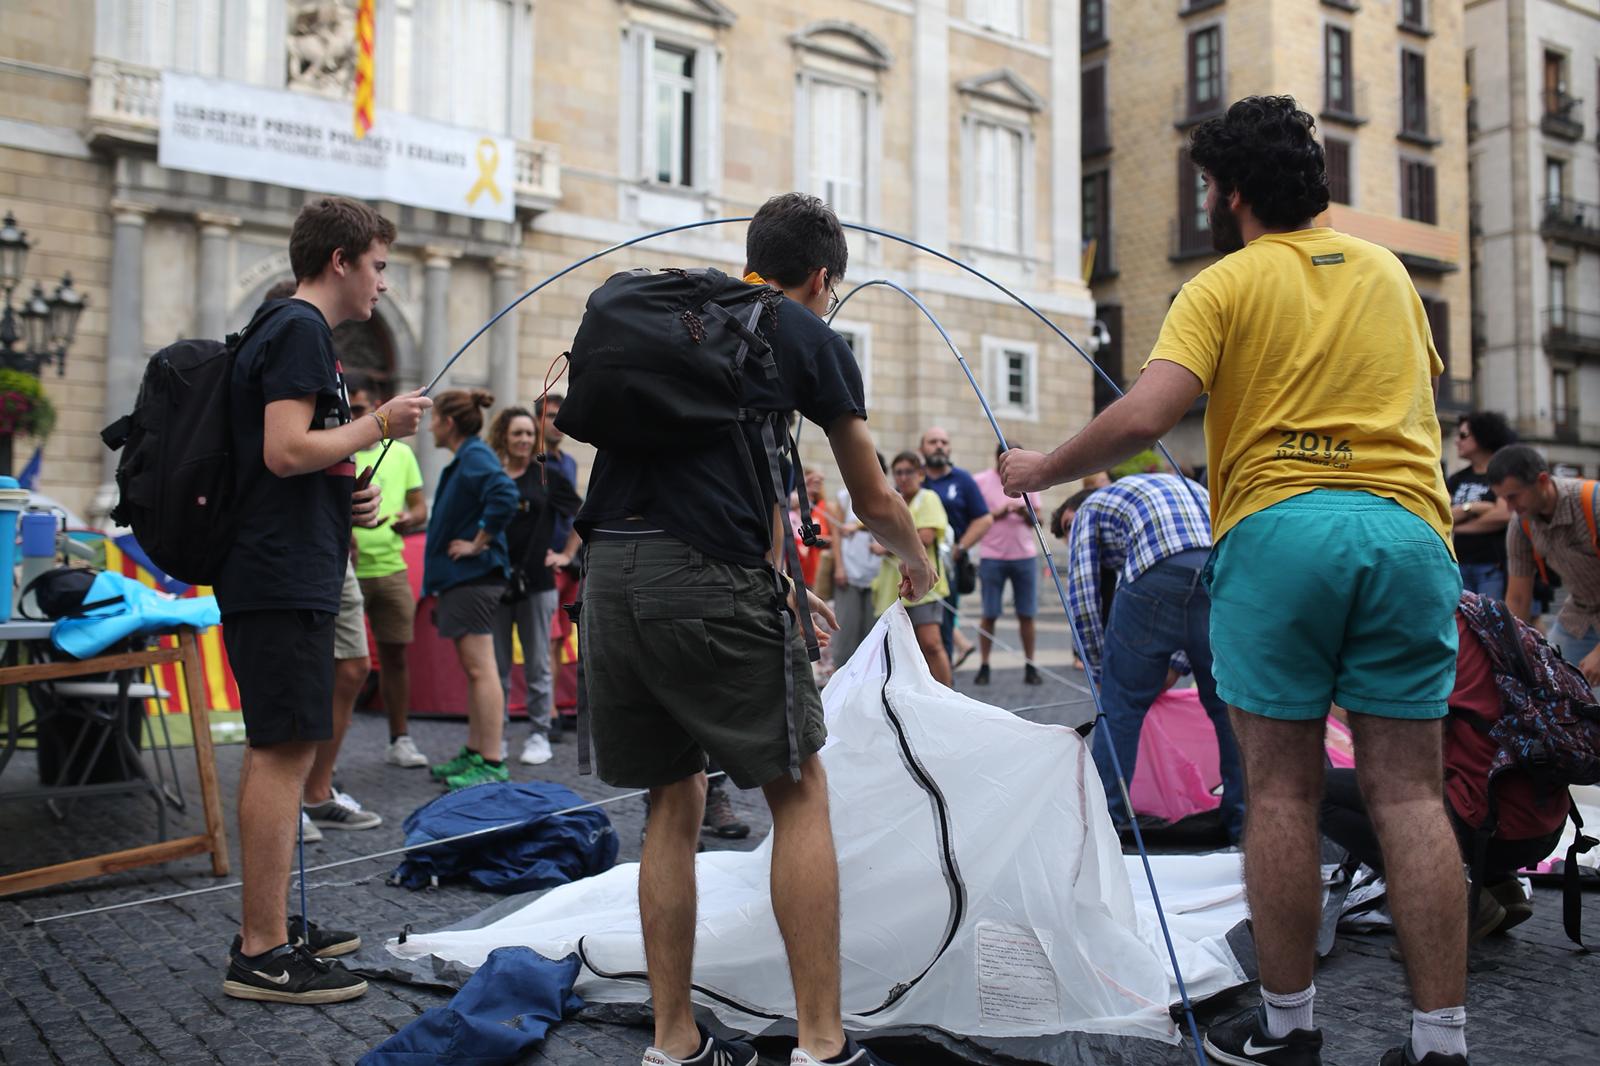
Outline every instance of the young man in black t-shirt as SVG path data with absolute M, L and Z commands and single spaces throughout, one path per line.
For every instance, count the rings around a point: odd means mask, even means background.
M 376 521 L 379 497 L 376 485 L 357 492 L 352 454 L 386 438 L 412 435 L 430 401 L 417 391 L 397 397 L 360 420 L 353 421 L 330 330 L 344 320 L 368 320 L 386 288 L 383 275 L 394 226 L 363 203 L 330 196 L 310 203 L 299 213 L 290 238 L 290 261 L 298 285 L 293 298 L 264 305 L 238 353 L 230 397 L 238 481 L 238 532 L 215 588 L 223 619 L 223 637 L 241 697 L 249 747 L 242 768 L 238 802 L 243 890 L 241 932 L 233 946 L 223 991 L 236 998 L 315 1004 L 354 998 L 366 991 L 364 980 L 316 957 L 356 950 L 360 938 L 287 920 L 286 891 L 304 787 L 318 742 L 331 738 L 334 634 L 352 524 Z
M 684 1062 L 752 1066 L 758 1059 L 750 1045 L 724 1042 L 697 1028 L 689 998 L 696 918 L 695 859 L 708 784 L 703 770 L 709 754 L 741 788 L 762 787 L 773 815 L 773 909 L 785 941 L 797 1003 L 798 1063 L 839 1062 L 862 1066 L 875 1060 L 845 1039 L 840 1020 L 838 878 L 820 750 L 826 736 L 817 689 L 797 632 L 785 648 L 784 610 L 796 610 L 793 592 L 784 606 L 771 571 L 790 528 L 779 511 L 759 427 L 749 423 L 745 449 L 731 436 L 716 445 L 652 454 L 598 452 L 578 524 L 589 551 L 580 635 L 598 774 L 609 784 L 650 789 L 650 812 L 640 871 L 640 907 L 655 1021 L 655 1043 L 643 1061 L 661 1066 Z M 932 585 L 933 575 L 907 507 L 883 479 L 867 423 L 860 372 L 846 343 L 822 321 L 848 260 L 844 233 L 831 209 L 814 197 L 786 193 L 764 204 L 748 227 L 746 280 L 782 291 L 768 336 L 779 371 L 776 381 L 754 373 L 743 378 L 743 405 L 754 411 L 797 411 L 824 428 L 860 520 L 902 559 L 902 594 L 917 598 Z M 785 654 L 794 672 L 794 720 L 785 701 Z M 832 622 L 831 611 L 814 597 L 800 606 Z M 792 744 L 799 760 L 798 780 L 790 775 Z
M 1503 501 L 1498 501 L 1489 483 L 1487 468 L 1492 454 L 1519 439 L 1502 414 L 1485 410 L 1461 416 L 1456 433 L 1457 456 L 1470 465 L 1447 477 L 1446 485 L 1451 499 L 1453 538 L 1464 589 L 1498 600 L 1505 599 L 1507 580 L 1506 528 L 1511 514 Z

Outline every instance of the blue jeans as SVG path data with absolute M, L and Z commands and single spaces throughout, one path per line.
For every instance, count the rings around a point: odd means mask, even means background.
M 1507 579 L 1505 567 L 1498 563 L 1459 563 L 1464 591 L 1471 591 L 1492 599 L 1504 601 Z
M 1225 704 L 1218 696 L 1212 670 L 1210 636 L 1210 600 L 1201 579 L 1208 552 L 1195 549 L 1161 561 L 1116 592 L 1105 637 L 1101 691 L 1104 720 L 1093 732 L 1092 752 L 1102 780 L 1111 817 L 1120 827 L 1131 821 L 1112 765 L 1112 748 L 1130 784 L 1135 770 L 1140 734 L 1147 711 L 1163 690 L 1172 655 L 1181 650 L 1189 657 L 1201 701 L 1216 732 L 1223 789 L 1220 814 L 1231 839 L 1238 840 L 1243 831 L 1243 776 L 1240 758 Z
M 954 586 L 955 577 L 953 565 L 950 576 L 951 590 L 943 602 L 949 609 L 941 608 L 940 630 L 942 642 L 952 665 L 955 659 L 954 648 L 954 636 L 961 593 Z
M 1552 625 L 1549 636 L 1550 643 L 1558 649 L 1565 660 L 1575 667 L 1600 644 L 1600 635 L 1593 626 L 1588 628 L 1581 634 L 1573 634 L 1558 621 Z M 1600 697 L 1600 686 L 1591 689 Z

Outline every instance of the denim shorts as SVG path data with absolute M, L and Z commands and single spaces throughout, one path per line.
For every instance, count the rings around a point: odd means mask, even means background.
M 1442 539 L 1428 524 L 1393 501 L 1364 492 L 1317 489 L 1248 516 L 1226 534 L 1214 552 L 1206 574 L 1211 598 L 1211 639 L 1218 694 L 1232 706 L 1274 719 L 1321 719 L 1335 702 L 1350 711 L 1391 718 L 1424 719 L 1444 717 L 1454 681 L 1457 649 L 1456 609 L 1462 587 L 1459 569 Z
M 1003 613 L 1003 596 L 1005 581 L 1011 581 L 1016 615 L 1020 618 L 1033 618 L 1037 613 L 1039 559 L 1035 557 L 1013 560 L 981 559 L 979 570 L 981 586 L 982 616 L 986 618 L 999 618 Z

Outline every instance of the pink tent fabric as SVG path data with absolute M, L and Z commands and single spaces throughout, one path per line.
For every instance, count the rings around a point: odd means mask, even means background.
M 1168 689 L 1152 704 L 1141 733 L 1137 764 L 1130 791 L 1136 813 L 1156 816 L 1170 822 L 1219 807 L 1220 774 L 1215 731 L 1195 688 Z M 1349 730 L 1330 715 L 1326 748 L 1334 767 L 1354 766 Z

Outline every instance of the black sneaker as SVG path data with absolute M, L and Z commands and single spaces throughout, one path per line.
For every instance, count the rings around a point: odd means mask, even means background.
M 367 991 L 367 982 L 344 968 L 341 964 L 317 959 L 305 949 L 286 944 L 260 956 L 231 955 L 223 987 L 225 994 L 235 998 L 272 1002 L 304 1004 L 324 1004 L 344 1001 L 359 997 Z
M 974 677 L 974 684 L 979 685 L 988 685 L 990 682 L 990 666 L 986 663 L 980 665 Z
M 359 934 L 340 930 L 323 929 L 316 922 L 307 922 L 298 915 L 291 915 L 288 922 L 288 928 L 291 932 L 289 939 L 292 947 L 308 947 L 313 955 L 320 958 L 336 957 L 352 953 L 360 949 L 362 942 Z M 236 933 L 230 948 L 230 955 L 239 955 L 242 945 L 242 937 Z
M 648 1048 L 643 1057 L 641 1066 L 757 1066 L 759 1055 L 751 1044 L 740 1041 L 728 1041 L 711 1034 L 701 1025 L 699 1029 L 702 1041 L 700 1049 L 694 1056 L 684 1059 L 675 1059 L 655 1047 Z
M 1258 1006 L 1241 1012 L 1208 1028 L 1204 1040 L 1204 1050 L 1211 1061 L 1229 1066 L 1251 1066 L 1256 1063 L 1271 1066 L 1321 1066 L 1320 1051 L 1323 1040 L 1320 1030 L 1293 1030 L 1282 1038 L 1269 1037 L 1266 1032 L 1265 1006 Z
M 714 786 L 708 790 L 702 825 L 703 829 L 720 838 L 727 839 L 743 839 L 749 836 L 750 826 L 738 818 L 734 812 L 729 798 L 724 788 Z
M 1467 1055 L 1447 1055 L 1437 1052 L 1431 1053 L 1419 1060 L 1414 1057 L 1410 1042 L 1408 1039 L 1404 1046 L 1392 1049 L 1383 1056 L 1380 1066 L 1470 1066 Z
M 1026 684 L 1033 685 L 1037 685 L 1042 684 L 1043 678 L 1035 665 L 1026 663 L 1024 680 Z

